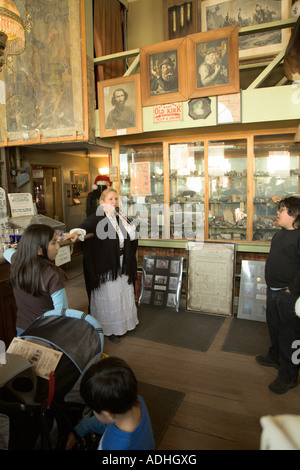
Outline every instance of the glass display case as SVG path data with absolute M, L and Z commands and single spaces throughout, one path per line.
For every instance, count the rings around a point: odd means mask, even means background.
M 253 187 L 254 196 L 253 201 L 253 220 L 252 241 L 271 241 L 273 235 L 278 228 L 276 225 L 277 207 L 278 200 L 289 196 L 300 195 L 299 187 L 300 167 L 299 161 L 300 147 L 294 141 L 294 135 L 288 134 L 278 134 L 280 135 L 255 136 L 254 141 L 254 164 Z
M 120 163 L 120 207 L 128 214 L 129 218 L 136 220 L 137 224 L 137 230 L 141 238 L 161 238 L 163 234 L 164 218 L 164 176 L 163 153 L 163 147 L 162 143 L 146 143 L 148 144 L 125 145 L 120 147 L 119 153 Z
M 225 240 L 245 240 L 247 236 L 247 139 L 240 139 L 236 140 L 216 141 L 209 141 L 208 146 L 208 170 L 209 192 L 208 235 L 208 239 Z
M 193 142 L 191 143 L 169 144 L 169 165 L 170 175 L 169 179 L 170 197 L 170 231 L 171 237 L 175 239 L 190 238 L 204 239 L 204 213 L 205 191 L 204 152 L 204 142 Z
M 280 199 L 292 195 L 300 195 L 300 144 L 294 142 L 295 132 L 267 132 L 250 130 L 242 133 L 238 132 L 226 133 L 226 139 L 220 132 L 213 135 L 182 136 L 177 139 L 165 137 L 162 142 L 135 143 L 125 142 L 119 148 L 120 186 L 120 204 L 131 218 L 138 218 L 140 238 L 152 238 L 182 240 L 199 240 L 234 241 L 241 244 L 269 244 L 276 229 L 277 204 Z

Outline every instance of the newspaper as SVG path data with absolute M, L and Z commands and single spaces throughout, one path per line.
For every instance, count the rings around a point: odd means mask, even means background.
M 37 376 L 41 377 L 45 379 L 49 380 L 49 376 L 50 372 L 54 371 L 56 368 L 62 355 L 62 352 L 42 346 L 39 344 L 35 343 L 16 337 L 12 341 L 7 350 L 7 353 L 16 355 L 21 356 L 28 360 L 33 367 Z

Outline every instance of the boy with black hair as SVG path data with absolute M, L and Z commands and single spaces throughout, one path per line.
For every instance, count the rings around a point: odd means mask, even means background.
M 265 267 L 265 279 L 267 287 L 266 319 L 271 342 L 271 346 L 266 356 L 257 355 L 256 360 L 260 365 L 278 368 L 278 376 L 269 386 L 270 390 L 278 394 L 283 394 L 297 385 L 299 365 L 293 362 L 294 341 L 300 340 L 300 319 L 295 312 L 295 304 L 300 294 L 300 197 L 291 196 L 279 201 L 277 215 L 277 223 L 281 230 L 275 233 L 272 239 L 270 250 Z
M 116 357 L 107 357 L 92 365 L 85 374 L 81 382 L 80 393 L 87 406 L 93 410 L 94 416 L 83 418 L 74 431 L 81 437 L 88 433 L 93 432 L 99 434 L 103 434 L 97 450 L 155 450 L 155 444 L 150 420 L 147 408 L 142 397 L 137 395 L 137 381 L 135 375 L 125 361 Z M 65 449 L 70 450 L 76 442 L 75 433 L 70 433 Z

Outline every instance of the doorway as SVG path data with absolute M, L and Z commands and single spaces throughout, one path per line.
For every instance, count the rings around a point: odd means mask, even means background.
M 33 200 L 36 202 L 37 212 L 52 219 L 63 222 L 63 214 L 62 191 L 61 170 L 61 166 L 35 165 L 31 165 L 32 187 L 32 192 Z

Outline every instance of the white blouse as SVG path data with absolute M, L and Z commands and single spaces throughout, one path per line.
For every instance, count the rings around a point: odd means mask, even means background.
M 124 237 L 122 232 L 117 222 L 116 215 L 112 215 L 106 214 L 112 225 L 116 231 L 118 235 L 119 239 L 120 248 L 124 248 Z M 128 225 L 124 226 L 126 230 L 129 235 L 131 241 L 135 239 L 136 237 L 136 228 L 134 224 L 133 224 Z M 70 230 L 70 234 L 75 233 L 73 232 L 78 232 L 80 241 L 84 241 L 84 237 L 86 234 L 86 230 L 81 228 L 77 228 Z

